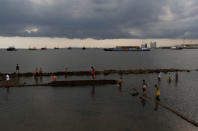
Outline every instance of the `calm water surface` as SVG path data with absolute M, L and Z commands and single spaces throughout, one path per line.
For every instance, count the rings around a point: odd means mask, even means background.
M 119 89 L 117 85 L 74 87 L 67 88 L 61 87 L 57 88 L 49 87 L 35 87 L 13 88 L 0 88 L 0 130 L 5 131 L 51 131 L 58 130 L 63 131 L 67 130 L 80 131 L 78 130 L 89 131 L 99 131 L 103 130 L 114 131 L 153 131 L 157 130 L 162 131 L 197 131 L 198 128 L 189 123 L 172 113 L 160 107 L 154 111 L 155 104 L 148 102 L 143 102 L 137 97 L 132 96 L 128 93 L 134 88 L 140 89 L 143 78 L 148 84 L 147 94 L 154 98 L 154 84 L 158 84 L 161 92 L 161 103 L 169 106 L 194 120 L 198 121 L 198 98 L 197 94 L 198 90 L 198 72 L 194 71 L 188 73 L 179 73 L 179 82 L 172 81 L 170 84 L 167 81 L 169 75 L 162 73 L 162 79 L 159 83 L 157 80 L 157 74 L 123 75 L 123 88 Z M 90 70 L 90 66 L 94 65 L 97 70 L 110 69 L 114 69 L 165 68 L 174 68 L 197 69 L 198 65 L 197 57 L 198 55 L 198 50 L 183 50 L 179 51 L 165 50 L 155 50 L 148 52 L 105 52 L 99 49 L 91 49 L 83 50 L 77 49 L 73 50 L 61 49 L 62 50 L 32 51 L 23 50 L 15 52 L 0 51 L 0 58 L 2 62 L 0 64 L 1 69 L 0 72 L 14 72 L 16 64 L 18 63 L 22 72 L 32 72 L 35 67 L 41 67 L 46 71 L 61 71 L 66 67 L 71 70 Z M 70 76 L 66 78 L 59 76 L 57 80 L 87 79 L 91 79 L 90 76 Z M 112 75 L 97 75 L 96 78 L 115 79 L 119 78 L 119 75 L 114 74 Z M 20 78 L 20 82 L 36 83 L 33 78 Z M 42 81 L 38 78 L 38 82 L 48 82 L 53 79 L 50 77 L 43 77 Z M 174 73 L 171 77 L 174 78 Z
M 150 69 L 157 68 L 183 68 L 198 69 L 198 63 L 197 58 L 198 54 L 198 50 L 160 50 L 160 49 L 147 52 L 112 52 L 104 51 L 101 49 L 86 49 L 88 50 L 76 49 L 69 50 L 65 49 L 61 49 L 59 50 L 43 50 L 45 51 L 38 50 L 34 51 L 24 50 L 10 52 L 3 50 L 0 51 L 0 60 L 1 58 L 0 67 L 1 67 L 0 72 L 14 72 L 16 64 L 20 64 L 20 70 L 23 72 L 32 72 L 36 68 L 42 67 L 44 71 L 63 71 L 65 67 L 71 70 L 90 70 L 90 66 L 94 66 L 97 70 L 110 69 L 134 69 L 147 68 L 145 69 L 152 68 Z

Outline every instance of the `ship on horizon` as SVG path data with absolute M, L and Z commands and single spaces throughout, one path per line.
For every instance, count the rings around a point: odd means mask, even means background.
M 37 50 L 37 48 L 35 47 L 31 48 L 30 46 L 28 49 L 29 50 Z
M 105 48 L 104 51 L 150 51 L 150 49 L 148 48 L 142 48 L 139 46 L 117 46 L 114 48 Z
M 16 48 L 13 46 L 8 47 L 6 50 L 9 51 L 16 51 Z

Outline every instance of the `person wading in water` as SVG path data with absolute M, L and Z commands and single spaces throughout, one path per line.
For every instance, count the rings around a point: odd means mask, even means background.
M 147 84 L 144 79 L 142 85 L 143 95 L 147 94 L 146 93 Z

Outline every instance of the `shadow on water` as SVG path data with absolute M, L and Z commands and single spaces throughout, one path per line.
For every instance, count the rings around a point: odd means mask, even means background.
M 157 102 L 155 102 L 154 112 L 155 111 L 157 111 L 159 107 L 159 103 Z
M 145 99 L 141 99 L 141 103 L 143 108 L 144 108 L 146 104 L 146 100 Z

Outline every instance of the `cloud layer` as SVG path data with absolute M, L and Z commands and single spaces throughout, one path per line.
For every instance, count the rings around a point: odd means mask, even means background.
M 198 0 L 124 0 L 0 0 L 0 36 L 26 36 L 31 37 L 35 36 L 56 37 L 81 38 L 93 38 L 97 39 L 114 38 L 198 38 Z

